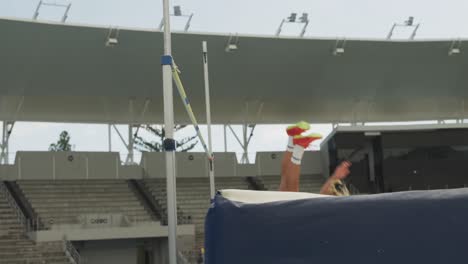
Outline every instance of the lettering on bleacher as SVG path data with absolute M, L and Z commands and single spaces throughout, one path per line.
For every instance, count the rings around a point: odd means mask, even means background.
M 124 218 L 125 217 L 121 214 L 84 214 L 79 216 L 79 219 L 81 224 L 83 228 L 92 228 L 113 227 L 117 227 L 122 226 L 126 224 Z
M 104 218 L 95 218 L 97 219 L 92 219 L 89 221 L 93 224 L 106 224 L 108 223 L 108 219 Z

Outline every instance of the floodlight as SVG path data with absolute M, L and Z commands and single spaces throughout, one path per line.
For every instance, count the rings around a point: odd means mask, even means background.
M 106 46 L 116 46 L 118 44 L 118 40 L 115 38 L 109 38 L 106 43 Z
M 296 22 L 297 13 L 291 13 L 291 14 L 287 19 L 289 20 L 287 21 L 293 23 Z
M 238 48 L 237 44 L 229 44 L 227 47 L 229 51 L 237 50 Z
M 334 53 L 336 54 L 334 55 L 339 55 L 344 54 L 345 51 L 344 48 L 340 47 L 341 48 L 336 48 Z
M 415 17 L 411 16 L 408 18 L 409 19 L 405 21 L 405 25 L 408 26 L 412 26 L 414 22 L 414 18 Z
M 403 24 L 394 23 L 391 28 L 390 31 L 387 36 L 387 39 L 390 40 L 392 36 L 395 29 L 395 28 L 400 27 L 412 27 L 413 29 L 413 30 L 409 38 L 411 40 L 413 40 L 420 26 L 420 24 L 414 24 L 414 17 L 412 16 L 410 16 L 407 21 L 406 19 Z
M 450 55 L 458 54 L 461 53 L 461 50 L 458 48 L 453 48 L 452 50 L 451 48 Z
M 230 35 L 230 36 L 227 42 L 225 49 L 226 52 L 232 52 L 238 50 L 239 48 L 238 43 L 239 45 L 239 38 L 237 34 L 235 35 Z
M 461 39 L 457 39 L 453 40 L 450 46 L 448 53 L 449 56 L 457 55 L 461 53 L 461 46 L 462 42 Z
M 299 17 L 299 21 L 296 21 L 297 17 L 297 13 L 291 13 L 290 16 L 282 20 L 279 27 L 278 28 L 276 34 L 276 36 L 279 36 L 282 30 L 284 23 L 299 23 L 304 24 L 300 34 L 300 37 L 303 37 L 309 23 L 308 14 L 303 12 L 301 17 Z
M 39 16 L 39 12 L 42 6 L 58 7 L 65 8 L 64 13 L 62 17 L 61 22 L 64 23 L 68 17 L 68 14 L 72 4 L 70 3 L 62 3 L 64 4 L 53 2 L 48 2 L 40 0 L 38 4 L 33 15 L 33 20 L 37 20 L 38 16 Z
M 118 28 L 110 28 L 109 31 L 106 41 L 105 45 L 108 47 L 113 47 L 117 45 L 118 45 L 119 41 L 118 42 L 119 30 Z
M 174 6 L 174 16 L 182 16 L 181 6 Z
M 308 15 L 308 13 L 303 13 L 301 17 L 299 19 L 300 22 L 305 23 L 309 22 Z
M 335 56 L 340 56 L 344 54 L 345 52 L 346 39 L 344 38 L 342 39 L 337 39 L 335 43 L 332 54 Z
M 178 5 L 173 7 L 173 14 L 170 14 L 170 16 L 179 17 L 183 17 L 187 18 L 187 21 L 184 28 L 184 31 L 188 31 L 192 19 L 194 14 L 193 13 L 189 14 L 184 14 L 183 15 L 181 6 Z M 160 24 L 159 23 L 159 28 L 162 32 L 164 25 L 164 18 L 162 18 Z

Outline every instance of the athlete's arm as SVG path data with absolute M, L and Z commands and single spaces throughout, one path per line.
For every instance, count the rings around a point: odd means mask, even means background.
M 342 180 L 348 176 L 350 172 L 349 168 L 352 164 L 348 161 L 344 161 L 336 168 L 333 174 L 326 182 L 322 187 L 320 193 L 321 194 L 329 195 L 333 195 L 333 193 L 330 193 L 331 185 L 338 180 Z

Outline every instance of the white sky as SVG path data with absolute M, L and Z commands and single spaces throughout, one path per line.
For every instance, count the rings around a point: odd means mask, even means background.
M 234 1 L 222 0 L 172 0 L 171 5 L 182 5 L 182 11 L 195 13 L 191 26 L 191 31 L 252 33 L 270 35 L 274 34 L 281 20 L 292 12 L 308 12 L 311 21 L 305 37 L 315 37 L 319 36 L 336 37 L 385 38 L 393 22 L 403 22 L 409 16 L 415 16 L 415 23 L 422 23 L 416 38 L 451 38 L 468 37 L 468 17 L 465 12 L 468 8 L 468 1 L 464 0 L 290 0 L 286 1 L 274 0 L 238 0 Z M 74 0 L 69 15 L 68 22 L 111 26 L 157 28 L 162 16 L 162 1 L 136 0 Z M 18 150 L 46 150 L 50 144 L 57 139 L 60 132 L 65 129 L 70 132 L 75 150 L 108 151 L 107 125 L 24 123 L 17 123 L 11 139 L 10 152 Z M 286 139 L 283 126 L 260 126 L 256 130 L 250 149 L 252 152 L 259 151 L 284 150 Z M 0 0 L 0 17 L 31 18 L 39 0 Z M 62 8 L 42 7 L 39 19 L 59 20 L 63 12 Z M 224 151 L 223 134 L 222 127 L 214 127 L 214 151 Z M 297 35 L 300 30 L 300 25 L 286 25 L 283 31 L 284 35 Z M 326 135 L 331 131 L 331 125 L 314 125 L 314 130 Z M 232 136 L 228 141 L 228 150 L 241 152 L 241 149 Z M 116 134 L 113 133 L 113 150 L 125 151 Z M 173 20 L 173 30 L 182 29 L 185 21 L 179 18 Z M 397 30 L 394 38 L 407 38 L 408 32 L 404 30 Z M 127 135 L 126 128 L 121 127 L 122 134 Z M 188 127 L 185 132 L 191 134 L 193 130 Z

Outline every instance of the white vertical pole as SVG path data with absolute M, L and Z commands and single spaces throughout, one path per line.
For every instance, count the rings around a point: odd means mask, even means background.
M 212 151 L 212 147 L 211 114 L 210 99 L 209 78 L 208 65 L 207 42 L 205 41 L 202 42 L 203 54 L 204 73 L 205 93 L 206 112 L 206 116 L 208 135 L 208 149 L 210 154 L 212 158 L 209 162 L 209 167 L 210 189 L 210 198 L 214 198 L 215 194 L 214 163 L 214 159 L 213 161 L 214 156 Z
M 111 124 L 108 124 L 108 148 L 110 153 L 112 150 L 112 144 L 111 129 Z
M 164 58 L 165 62 L 162 66 L 163 88 L 164 116 L 166 139 L 164 143 L 165 147 L 166 168 L 167 190 L 168 235 L 169 260 L 169 264 L 177 264 L 177 247 L 176 243 L 177 233 L 177 215 L 176 192 L 175 150 L 174 131 L 173 93 L 172 72 L 171 66 L 172 60 L 170 21 L 169 4 L 169 0 L 163 0 L 164 35 Z M 171 61 L 169 63 L 166 61 L 169 57 Z
M 9 140 L 10 134 L 8 134 L 12 131 L 9 131 L 9 122 L 5 122 L 5 135 L 6 139 L 4 147 L 5 149 L 5 164 L 9 164 Z
M 53 168 L 52 174 L 53 180 L 56 180 L 56 167 L 55 158 L 55 154 L 53 154 L 52 159 L 52 170 Z
M 224 129 L 224 152 L 227 152 L 227 125 L 223 125 Z
M 243 126 L 243 145 L 242 143 L 243 151 L 244 151 L 242 161 L 243 159 L 243 163 L 249 163 L 248 150 L 248 145 L 247 134 L 248 126 L 246 122 Z
M 7 147 L 7 123 L 8 122 L 4 121 L 2 123 L 2 140 L 0 144 L 0 164 L 7 164 L 5 155 L 7 151 L 6 149 Z
M 128 156 L 127 163 L 132 164 L 134 163 L 134 159 L 133 150 L 134 146 L 133 141 L 134 143 L 133 136 L 133 125 L 129 124 L 128 127 Z
M 86 171 L 86 180 L 90 179 L 89 178 L 89 160 L 88 156 L 85 156 L 85 161 L 86 169 L 85 167 Z

